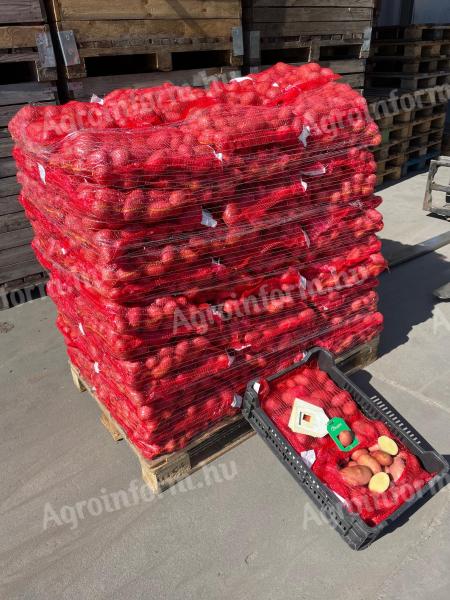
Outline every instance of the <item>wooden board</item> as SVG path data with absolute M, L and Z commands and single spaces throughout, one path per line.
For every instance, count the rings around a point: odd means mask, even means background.
M 80 392 L 88 391 L 90 395 L 99 405 L 101 412 L 100 420 L 116 442 L 125 439 L 139 460 L 142 472 L 142 477 L 156 495 L 181 481 L 251 437 L 254 433 L 244 418 L 240 415 L 226 418 L 198 436 L 182 450 L 150 460 L 143 457 L 140 451 L 130 442 L 122 429 L 108 411 L 104 405 L 99 402 L 87 382 L 83 380 L 75 366 L 69 363 L 73 382 Z M 376 360 L 379 343 L 379 337 L 372 340 L 358 347 L 343 354 L 337 361 L 341 369 L 350 375 L 369 365 Z
M 0 233 L 0 252 L 4 250 L 13 249 L 18 247 L 22 247 L 30 243 L 34 236 L 33 230 L 28 222 L 26 227 L 19 229 L 8 230 Z
M 375 4 L 375 0 L 249 0 L 254 8 L 261 7 L 333 7 L 356 8 L 373 8 Z
M 10 177 L 2 178 L 0 185 L 0 198 L 4 198 L 12 196 L 18 193 L 20 188 L 15 176 Z
M 41 4 L 40 0 L 0 0 L 0 24 L 23 23 L 37 23 L 45 21 L 45 13 Z
M 29 103 L 57 102 L 57 93 L 55 84 L 48 82 L 28 82 L 24 83 L 17 83 L 5 85 L 0 85 L 0 106 L 13 105 L 23 105 Z
M 241 12 L 241 5 L 240 0 L 178 0 L 174 2 L 170 0 L 152 0 L 148 2 L 141 0 L 129 0 L 125 2 L 121 0 L 95 1 L 89 0 L 50 0 L 49 13 L 54 20 L 59 21 L 66 19 L 87 20 L 150 19 L 203 19 L 240 18 Z
M 17 199 L 17 195 L 12 195 L 10 196 L 0 197 L 0 216 L 7 215 L 14 213 L 17 213 L 23 210 L 20 204 Z
M 267 22 L 254 24 L 253 27 L 258 29 L 261 33 L 261 37 L 288 36 L 295 36 L 305 34 L 310 34 L 314 35 L 344 33 L 348 34 L 361 33 L 371 27 L 371 20 L 362 20 L 358 21 L 307 21 L 299 23 L 297 22 L 284 22 L 277 23 Z
M 0 286 L 14 280 L 39 273 L 43 272 L 43 268 L 38 262 L 30 245 L 28 244 L 23 246 L 15 247 L 0 251 Z
M 260 23 L 266 23 L 303 22 L 331 22 L 345 22 L 350 21 L 354 22 L 371 21 L 373 12 L 371 8 L 321 8 L 323 7 L 287 8 L 281 11 L 279 7 L 266 7 L 264 8 L 254 8 L 252 22 L 254 26 Z M 319 29 L 321 25 L 316 25 Z

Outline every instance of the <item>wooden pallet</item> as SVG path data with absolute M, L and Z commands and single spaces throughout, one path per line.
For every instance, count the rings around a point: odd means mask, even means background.
M 369 54 L 374 1 L 370 0 L 333 0 L 317 0 L 305 3 L 283 0 L 243 0 L 243 22 L 245 31 L 246 65 L 250 67 L 279 62 L 296 63 L 315 61 L 342 60 L 367 58 Z
M 395 56 L 381 56 L 370 59 L 367 70 L 368 74 L 375 75 L 378 73 L 382 74 L 387 72 L 400 73 L 407 75 L 426 74 L 430 75 L 436 72 L 446 72 L 450 71 L 450 58 L 443 55 L 438 57 L 420 59 L 404 58 L 401 59 Z
M 6 84 L 27 81 L 55 81 L 57 78 L 56 63 L 49 26 L 45 25 L 0 25 L 0 62 L 1 84 Z
M 370 54 L 373 59 L 392 57 L 396 60 L 413 60 L 426 61 L 428 58 L 432 60 L 439 56 L 450 57 L 450 40 L 445 42 L 427 41 L 410 42 L 403 40 L 392 42 L 388 42 L 381 40 L 372 39 L 371 50 Z
M 65 82 L 65 94 L 68 99 L 73 100 L 90 101 L 93 95 L 101 98 L 115 89 L 126 88 L 140 88 L 157 86 L 169 81 L 175 85 L 189 85 L 197 87 L 207 86 L 213 80 L 228 81 L 233 78 L 241 76 L 241 70 L 230 67 L 218 67 L 220 68 L 196 69 L 189 69 L 181 71 L 173 71 L 165 73 L 146 73 L 83 78 Z
M 437 41 L 450 40 L 450 25 L 429 24 L 425 25 L 391 26 L 386 26 L 374 28 L 373 35 L 374 42 L 398 41 L 405 42 L 411 42 L 409 41 L 420 42 Z
M 409 146 L 409 140 L 403 140 L 390 143 L 377 147 L 374 151 L 374 155 L 377 162 L 386 161 L 396 156 L 403 154 L 408 150 Z
M 180 0 L 175 3 L 165 0 L 159 0 L 149 3 L 134 0 L 124 6 L 119 0 L 112 0 L 106 4 L 89 2 L 85 0 L 51 0 L 51 16 L 56 36 L 59 40 L 60 52 L 63 62 L 64 77 L 70 80 L 83 77 L 116 75 L 132 73 L 230 66 L 238 67 L 242 64 L 243 50 L 240 1 L 236 0 Z
M 99 405 L 101 412 L 100 420 L 116 442 L 125 439 L 139 460 L 142 472 L 142 477 L 156 495 L 186 478 L 254 435 L 253 430 L 241 415 L 226 418 L 196 438 L 182 450 L 150 460 L 146 459 L 134 445 L 130 442 L 122 429 L 104 406 L 97 399 L 95 393 L 83 379 L 75 366 L 69 363 L 72 376 L 75 385 L 80 392 L 88 391 L 90 395 Z M 339 366 L 348 374 L 354 373 L 375 361 L 377 357 L 379 338 L 377 337 L 372 340 L 342 355 L 338 361 Z
M 373 88 L 379 87 L 384 88 L 388 87 L 392 88 L 396 88 L 404 91 L 408 90 L 412 91 L 446 85 L 450 84 L 450 71 L 444 71 L 432 73 L 421 73 L 413 75 L 408 75 L 404 73 L 381 72 L 373 73 L 367 73 L 366 80 L 367 86 Z
M 402 176 L 408 176 L 417 172 L 423 171 L 427 169 L 429 164 L 431 160 L 440 157 L 440 143 L 439 146 L 435 148 L 430 150 L 427 154 L 418 156 L 414 156 L 408 159 L 406 163 L 404 164 L 402 172 Z

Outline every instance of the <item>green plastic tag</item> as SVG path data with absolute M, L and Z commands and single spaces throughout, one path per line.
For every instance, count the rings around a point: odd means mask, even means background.
M 345 431 L 351 431 L 351 429 L 343 419 L 338 417 L 334 417 L 328 421 L 327 425 L 327 429 L 329 434 L 336 444 L 340 450 L 348 452 L 354 449 L 359 443 L 358 439 L 355 436 L 350 446 L 344 447 L 339 439 L 339 434 Z

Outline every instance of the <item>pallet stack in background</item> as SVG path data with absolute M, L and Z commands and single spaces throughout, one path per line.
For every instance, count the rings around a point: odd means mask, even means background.
M 12 141 L 7 130 L 7 125 L 10 119 L 22 106 L 31 102 L 50 104 L 57 103 L 56 81 L 57 77 L 56 65 L 49 28 L 44 10 L 39 0 L 2 0 L 0 14 L 0 291 L 4 293 L 27 286 L 44 278 L 42 266 L 38 263 L 30 246 L 30 242 L 33 236 L 31 227 L 17 199 L 18 187 L 15 164 L 11 156 L 12 148 Z
M 175 84 L 206 85 L 207 78 L 231 72 L 238 75 L 243 61 L 243 47 L 240 0 L 179 0 L 172 2 L 165 0 L 146 2 L 139 0 L 96 2 L 88 0 L 48 0 L 48 10 L 58 47 L 63 93 L 67 99 L 88 100 L 95 94 L 100 97 L 117 88 L 151 87 L 170 81 Z
M 374 29 L 371 50 L 366 79 L 366 98 L 377 107 L 383 101 L 391 110 L 381 115 L 374 114 L 383 134 L 383 144 L 377 151 L 379 184 L 386 183 L 390 180 L 397 180 L 414 172 L 426 168 L 428 161 L 440 155 L 445 127 L 448 96 L 439 89 L 450 84 L 450 26 L 432 25 L 412 25 L 407 27 L 382 27 Z M 398 100 L 392 99 L 391 91 L 395 89 Z
M 301 64 L 312 61 L 320 62 L 322 66 L 328 66 L 338 73 L 343 75 L 343 79 L 356 89 L 363 89 L 366 60 L 369 54 L 374 6 L 374 0 L 243 0 L 243 17 L 246 51 L 246 66 L 254 73 L 279 61 L 294 64 Z

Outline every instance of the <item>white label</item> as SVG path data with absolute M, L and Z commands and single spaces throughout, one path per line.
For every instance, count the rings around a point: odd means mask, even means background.
M 93 94 L 90 100 L 90 103 L 97 103 L 101 105 L 105 104 L 104 103 L 104 100 L 95 94 Z
M 238 77 L 230 80 L 230 82 L 240 82 L 246 80 L 248 80 L 253 81 L 251 77 L 245 76 L 241 77 Z
M 303 179 L 300 179 L 300 182 L 305 192 L 307 191 L 308 187 L 307 181 L 306 183 Z
M 257 393 L 259 393 L 260 388 L 260 384 L 259 382 L 255 382 L 253 386 L 254 391 Z
M 348 507 L 348 503 L 345 499 L 335 492 L 333 492 L 338 499 L 347 507 Z
M 307 140 L 311 133 L 311 130 L 309 126 L 304 126 L 303 129 L 302 133 L 299 136 L 299 140 L 304 146 L 305 148 L 307 145 Z
M 302 174 L 308 176 L 317 176 L 322 175 L 326 173 L 326 166 L 322 165 L 316 169 L 312 169 L 301 171 Z
M 84 336 L 86 335 L 83 327 L 81 323 L 80 324 L 79 322 L 78 327 L 82 335 Z
M 328 435 L 327 426 L 329 419 L 322 408 L 300 399 L 295 398 L 291 415 L 288 426 L 295 433 L 299 433 L 318 438 L 321 438 Z
M 93 366 L 94 366 L 94 370 L 97 374 L 100 373 L 99 363 L 97 362 L 95 362 Z
M 206 226 L 209 227 L 215 228 L 217 225 L 217 221 L 215 220 L 210 212 L 206 210 L 202 210 L 202 217 L 201 224 Z
M 242 405 L 243 397 L 237 394 L 234 394 L 233 401 L 231 405 L 234 408 L 240 408 Z
M 313 466 L 316 460 L 316 454 L 314 450 L 306 450 L 308 451 L 303 451 L 300 455 L 302 458 L 305 464 L 310 468 Z
M 41 180 L 45 185 L 46 183 L 46 171 L 44 167 L 44 166 L 39 163 L 38 164 L 38 169 Z

